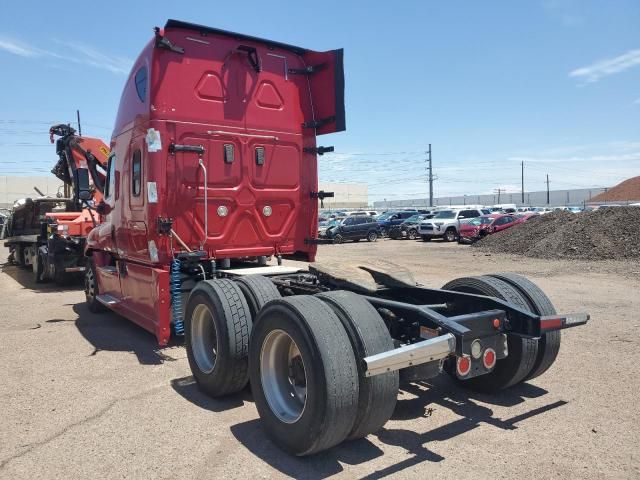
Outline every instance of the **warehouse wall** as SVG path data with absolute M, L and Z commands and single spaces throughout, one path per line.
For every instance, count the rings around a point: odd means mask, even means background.
M 52 176 L 0 176 L 0 208 L 11 208 L 13 204 L 17 199 L 30 197 L 35 198 L 41 196 L 34 190 L 34 186 L 38 188 L 47 196 L 55 197 L 58 192 L 58 188 L 62 186 L 62 182 Z
M 521 202 L 521 193 L 501 193 L 499 200 L 497 194 L 473 195 L 434 198 L 434 206 L 440 206 L 473 204 L 488 205 L 513 203 L 519 206 L 547 206 L 547 191 L 538 191 L 536 192 L 525 192 L 525 203 Z M 585 203 L 589 203 L 590 199 L 594 197 L 606 189 L 601 188 L 594 188 L 590 189 L 556 190 L 550 192 L 550 199 L 549 206 L 580 206 Z M 393 208 L 415 206 L 424 206 L 428 205 L 428 199 L 424 199 L 381 201 L 374 202 L 374 207 L 378 209 Z
M 0 176 L 0 208 L 11 208 L 15 200 L 28 197 L 34 198 L 39 196 L 33 187 L 38 187 L 46 196 L 56 196 L 58 189 L 63 184 L 58 179 L 52 176 Z M 318 189 L 335 193 L 335 198 L 327 198 L 324 202 L 325 208 L 362 208 L 368 205 L 368 188 L 366 184 L 339 183 L 321 183 Z
M 327 192 L 334 192 L 335 198 L 326 198 L 324 201 L 324 207 L 329 209 L 338 208 L 365 208 L 368 204 L 368 188 L 367 184 L 342 183 L 329 183 L 319 182 L 319 190 L 323 190 Z

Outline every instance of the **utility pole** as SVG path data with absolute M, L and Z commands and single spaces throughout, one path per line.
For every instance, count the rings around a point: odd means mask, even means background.
M 428 155 L 428 171 L 429 193 L 429 207 L 433 207 L 433 184 L 432 161 L 432 155 L 431 144 L 429 144 Z
M 524 182 L 524 161 L 522 161 L 521 164 L 521 201 L 524 206 L 525 201 Z
M 78 109 L 77 112 L 77 116 L 78 132 L 78 136 L 82 136 L 81 126 L 80 119 L 80 114 Z
M 547 195 L 547 205 L 551 204 L 550 203 L 550 199 L 549 184 L 549 176 L 547 173 L 546 177 Z
M 497 205 L 498 204 L 500 204 L 501 194 L 501 192 L 503 192 L 506 190 L 499 188 L 495 189 L 494 188 L 494 193 L 495 191 L 498 195 Z

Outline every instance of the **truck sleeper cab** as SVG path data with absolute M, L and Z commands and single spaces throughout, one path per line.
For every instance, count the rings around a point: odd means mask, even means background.
M 93 260 L 96 281 L 114 309 L 155 333 L 161 345 L 167 343 L 170 333 L 169 320 L 162 302 L 168 302 L 169 265 L 179 251 L 199 260 L 209 269 L 236 259 L 260 259 L 291 256 L 311 261 L 315 260 L 318 189 L 316 154 L 326 150 L 316 147 L 316 135 L 345 130 L 342 51 L 317 52 L 294 46 L 169 19 L 138 56 L 124 87 L 112 137 L 104 203 L 101 209 L 105 222 L 89 235 L 87 253 Z
M 548 298 L 532 283 L 518 275 L 502 274 L 453 280 L 439 290 L 419 286 L 411 272 L 385 261 L 336 264 L 311 263 L 308 268 L 262 265 L 265 256 L 292 256 L 313 262 L 316 250 L 318 200 L 329 193 L 317 191 L 317 156 L 328 150 L 315 144 L 316 135 L 344 130 L 342 51 L 320 52 L 171 20 L 141 53 L 125 86 L 112 141 L 102 212 L 105 221 L 90 233 L 87 244 L 86 296 L 89 310 L 113 309 L 154 333 L 161 345 L 166 345 L 172 332 L 183 336 L 189 365 L 199 388 L 215 398 L 238 392 L 250 381 L 253 398 L 267 434 L 283 450 L 296 455 L 310 455 L 379 430 L 393 414 L 401 370 L 408 380 L 428 379 L 444 371 L 468 387 L 493 393 L 539 376 L 554 363 L 560 346 L 560 329 L 586 324 L 588 314 L 557 315 Z

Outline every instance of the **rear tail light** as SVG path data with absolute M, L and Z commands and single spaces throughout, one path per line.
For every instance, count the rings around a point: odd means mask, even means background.
M 456 366 L 456 370 L 459 376 L 463 377 L 469 374 L 471 367 L 471 359 L 467 356 L 463 356 L 461 357 L 457 357 Z
M 496 362 L 496 354 L 494 350 L 490 348 L 487 348 L 484 353 L 483 356 L 483 363 L 486 369 L 491 369 L 495 366 Z

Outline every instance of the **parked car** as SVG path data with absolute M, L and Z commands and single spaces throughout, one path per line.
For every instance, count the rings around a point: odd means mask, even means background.
M 473 243 L 487 235 L 504 230 L 525 221 L 524 218 L 509 214 L 490 214 L 475 218 L 463 223 L 460 227 L 458 243 Z
M 337 224 L 330 227 L 325 231 L 324 237 L 333 240 L 333 243 L 338 244 L 348 240 L 356 241 L 366 239 L 370 242 L 376 241 L 380 236 L 380 230 L 378 225 L 372 217 L 368 216 L 349 216 L 339 221 Z
M 371 216 L 370 212 L 361 210 L 362 211 L 352 211 L 346 212 L 345 216 Z
M 339 224 L 342 219 L 331 219 L 319 222 L 318 229 L 318 237 L 321 238 L 325 236 L 327 229 L 336 225 Z
M 518 218 L 518 223 L 523 223 L 529 220 L 534 217 L 540 216 L 541 214 L 537 212 L 533 212 L 529 211 L 531 212 L 520 213 L 516 215 Z
M 434 214 L 417 214 L 410 217 L 402 222 L 401 224 L 392 226 L 388 231 L 388 236 L 392 239 L 408 239 L 413 240 L 419 237 L 418 229 L 421 221 L 426 219 L 433 218 Z
M 423 241 L 429 241 L 433 238 L 441 238 L 445 241 L 451 242 L 457 239 L 461 220 L 470 219 L 482 216 L 481 209 L 461 209 L 457 210 L 441 210 L 431 219 L 420 222 L 419 233 Z
M 390 228 L 400 224 L 404 221 L 412 216 L 416 215 L 418 212 L 414 210 L 408 210 L 402 211 L 388 212 L 382 215 L 377 218 L 377 222 L 382 236 L 386 236 Z

